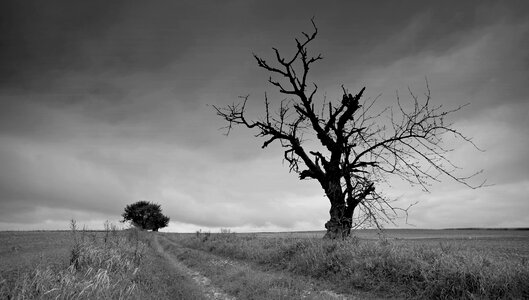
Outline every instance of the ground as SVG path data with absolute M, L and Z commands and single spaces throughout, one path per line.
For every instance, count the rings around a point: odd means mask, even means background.
M 296 265 L 295 261 L 318 252 L 306 251 L 307 245 L 318 244 L 324 232 L 270 233 L 219 233 L 181 234 L 173 233 L 143 232 L 141 238 L 148 246 L 140 267 L 143 276 L 133 279 L 137 284 L 137 297 L 156 294 L 157 299 L 169 299 L 177 296 L 181 299 L 353 299 L 380 298 L 405 298 L 408 292 L 399 290 L 397 285 L 373 288 L 365 284 L 356 286 L 343 286 L 344 280 L 338 283 L 329 279 L 343 270 L 329 270 L 319 271 L 309 266 Z M 376 231 L 364 230 L 356 232 L 355 243 L 335 245 L 324 244 L 322 249 L 330 253 L 337 247 L 353 247 L 359 243 L 386 243 L 396 247 L 440 248 L 442 253 L 453 253 L 457 259 L 461 253 L 482 253 L 486 264 L 496 259 L 514 264 L 523 276 L 527 276 L 529 252 L 529 230 L 389 230 L 381 237 Z M 43 266 L 59 269 L 67 267 L 70 261 L 72 238 L 71 232 L 0 232 L 0 288 L 7 289 L 25 274 Z M 102 239 L 105 232 L 91 232 L 91 239 Z M 523 294 L 528 288 L 519 286 Z M 306 267 L 313 271 L 305 273 Z M 390 292 L 395 287 L 395 293 Z

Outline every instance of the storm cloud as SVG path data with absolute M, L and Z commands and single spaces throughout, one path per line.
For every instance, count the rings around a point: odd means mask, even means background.
M 447 137 L 448 146 L 457 149 L 451 156 L 465 174 L 484 169 L 477 181 L 485 179 L 492 185 L 475 191 L 446 180 L 425 193 L 396 182 L 383 191 L 405 203 L 419 201 L 410 212 L 408 223 L 424 228 L 529 226 L 529 218 L 523 213 L 529 209 L 529 164 L 526 158 L 529 138 L 529 7 L 524 1 L 459 1 L 354 2 L 234 1 L 226 2 L 167 1 L 145 2 L 113 1 L 1 1 L 0 16 L 0 229 L 66 229 L 69 218 L 99 229 L 105 220 L 118 221 L 125 205 L 142 199 L 159 203 L 172 222 L 167 230 L 178 231 L 225 227 L 241 230 L 320 230 L 328 217 L 329 204 L 316 182 L 300 181 L 282 163 L 282 151 L 276 144 L 262 151 L 262 140 L 252 137 L 255 132 L 237 127 L 227 138 L 212 106 L 238 102 L 241 95 L 250 95 L 247 105 L 252 116 L 259 117 L 265 91 L 275 103 L 283 99 L 267 82 L 269 74 L 257 67 L 252 53 L 274 60 L 272 46 L 289 55 L 295 48 L 294 38 L 311 29 L 310 19 L 314 16 L 320 34 L 309 51 L 323 54 L 324 59 L 311 69 L 311 79 L 319 84 L 318 98 L 338 99 L 342 84 L 352 91 L 366 86 L 366 97 L 380 96 L 380 105 L 394 105 L 396 92 L 404 98 L 409 88 L 419 94 L 425 92 L 427 78 L 434 103 L 449 107 L 471 103 L 450 120 L 485 152 Z

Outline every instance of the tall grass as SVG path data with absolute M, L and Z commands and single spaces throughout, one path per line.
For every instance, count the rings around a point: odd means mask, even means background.
M 338 291 L 345 292 L 357 289 L 374 292 L 378 294 L 409 298 L 465 299 L 485 298 L 489 299 L 506 298 L 529 298 L 529 266 L 522 261 L 492 256 L 484 252 L 467 250 L 445 244 L 434 246 L 393 244 L 386 241 L 363 241 L 356 239 L 344 241 L 334 241 L 315 239 L 275 238 L 262 239 L 232 234 L 212 234 L 208 239 L 189 237 L 182 241 L 186 246 L 211 252 L 235 259 L 250 261 L 266 266 L 299 274 L 330 282 L 335 285 Z
M 33 271 L 21 275 L 13 285 L 7 286 L 6 282 L 0 282 L 0 299 L 7 299 L 131 299 L 136 291 L 140 265 L 146 250 L 146 245 L 140 239 L 140 233 L 134 229 L 127 230 L 127 234 L 119 233 L 114 225 L 106 223 L 103 236 L 77 229 L 76 221 L 72 220 L 71 227 L 72 246 L 69 266 L 63 269 L 53 269 L 45 265 L 39 265 Z

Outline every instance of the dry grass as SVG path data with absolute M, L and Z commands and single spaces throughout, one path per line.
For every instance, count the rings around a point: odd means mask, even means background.
M 346 241 L 332 241 L 317 239 L 275 238 L 258 238 L 250 236 L 238 236 L 234 234 L 212 234 L 206 237 L 188 237 L 181 240 L 186 246 L 207 251 L 230 258 L 257 263 L 272 268 L 331 282 L 339 292 L 351 292 L 358 289 L 381 295 L 389 295 L 408 298 L 439 298 L 443 299 L 460 298 L 485 298 L 489 299 L 504 298 L 529 298 L 529 266 L 526 261 L 491 255 L 486 251 L 479 251 L 458 247 L 456 243 L 442 243 L 423 245 L 416 243 L 391 243 L 384 240 L 378 241 L 369 241 L 354 239 Z
M 70 252 L 72 244 L 70 233 L 65 231 L 45 232 L 39 232 L 0 232 L 0 275 L 5 277 L 9 274 L 25 273 L 34 269 L 37 264 L 45 264 L 53 268 L 68 265 Z
M 223 292 L 238 299 L 253 299 L 257 300 L 274 299 L 316 299 L 320 300 L 327 299 L 343 299 L 339 297 L 335 297 L 328 291 L 329 287 L 318 283 L 316 280 L 307 280 L 307 277 L 300 276 L 287 272 L 280 271 L 276 272 L 267 268 L 260 268 L 254 264 L 250 264 L 246 262 L 239 262 L 221 257 L 214 254 L 198 250 L 194 250 L 187 248 L 182 248 L 178 243 L 174 243 L 174 239 L 175 235 L 168 235 L 164 234 L 160 241 L 162 246 L 169 255 L 176 257 L 187 266 L 207 277 L 209 282 L 216 287 L 222 289 Z M 366 299 L 365 294 L 359 295 L 359 299 Z M 178 298 L 181 299 L 195 299 L 193 298 Z
M 78 230 L 76 224 L 72 220 L 71 238 L 73 242 L 69 258 L 70 264 L 65 268 L 60 268 L 47 263 L 43 258 L 33 270 L 20 273 L 14 278 L 0 280 L 0 299 L 72 299 L 128 299 L 136 291 L 139 268 L 147 246 L 140 240 L 138 232 L 131 231 L 127 234 L 119 234 L 115 228 L 108 227 L 104 233 L 97 234 Z
M 172 269 L 164 258 L 150 246 L 154 233 L 133 229 L 119 230 L 111 224 L 107 223 L 104 231 L 79 230 L 73 221 L 71 230 L 59 232 L 0 232 L 0 299 L 175 299 L 203 299 L 202 293 L 190 279 Z
M 345 241 L 328 241 L 318 238 L 274 237 L 260 238 L 254 235 L 230 233 L 227 229 L 220 234 L 203 233 L 184 235 L 162 234 L 188 247 L 211 252 L 194 251 L 172 254 L 211 276 L 211 280 L 227 291 L 242 298 L 295 298 L 300 295 L 307 296 L 308 287 L 303 282 L 314 282 L 339 293 L 385 297 L 410 298 L 529 298 L 529 264 L 527 260 L 527 239 L 522 237 L 506 237 L 499 239 L 476 239 L 460 238 L 456 240 L 435 239 L 419 240 L 396 239 L 392 241 L 356 239 Z M 78 231 L 75 225 L 70 232 L 22 232 L 0 233 L 0 299 L 200 299 L 204 295 L 190 279 L 171 268 L 165 259 L 149 245 L 154 234 L 135 230 L 118 231 L 107 223 L 107 230 L 102 232 Z M 224 265 L 220 268 L 213 268 L 203 261 L 222 262 L 223 257 L 238 260 L 240 264 Z M 167 245 L 167 251 L 177 251 Z M 208 274 L 213 270 L 219 274 Z M 309 280 L 296 280 L 303 277 Z

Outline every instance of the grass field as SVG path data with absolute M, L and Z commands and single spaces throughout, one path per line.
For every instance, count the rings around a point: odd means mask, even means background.
M 151 240 L 147 233 L 136 230 L 126 230 L 88 231 L 75 229 L 70 231 L 14 232 L 0 232 L 0 299 L 148 299 L 152 298 L 169 299 L 176 297 L 180 299 L 202 299 L 202 294 L 186 276 L 170 269 L 162 256 L 152 250 L 149 244 Z
M 188 234 L 143 232 L 135 230 L 33 232 L 0 232 L 0 299 L 208 299 L 233 299 L 290 299 L 415 298 L 520 299 L 529 298 L 529 230 L 403 230 L 386 230 L 382 236 L 376 230 L 362 230 L 355 232 L 355 237 L 346 241 L 329 241 L 321 239 L 323 232 L 259 233 L 212 233 Z
M 418 298 L 512 298 L 517 299 L 529 297 L 529 231 L 501 230 L 388 230 L 381 237 L 375 230 L 364 230 L 356 233 L 356 238 L 341 242 L 322 240 L 320 232 L 273 234 L 269 233 L 249 234 L 213 234 L 199 238 L 188 235 L 172 235 L 173 239 L 190 248 L 198 249 L 236 260 L 250 262 L 262 267 L 309 277 L 329 284 L 333 290 L 346 294 L 353 294 L 358 291 L 371 292 L 377 297 Z

